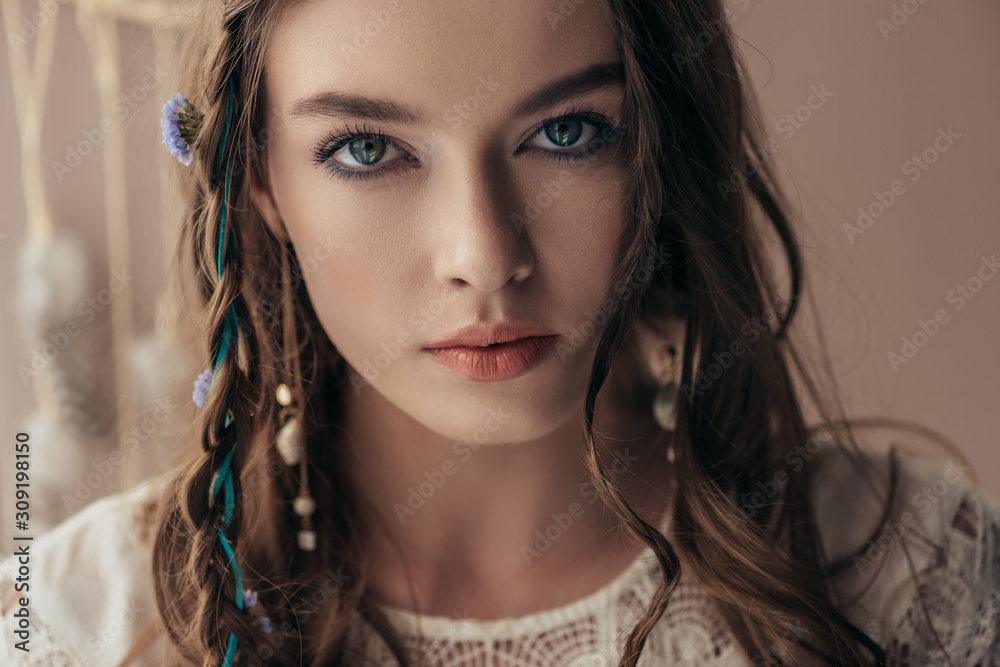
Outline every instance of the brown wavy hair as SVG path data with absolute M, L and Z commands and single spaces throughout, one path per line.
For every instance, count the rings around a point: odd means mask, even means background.
M 813 463 L 796 472 L 764 508 L 747 500 L 785 465 L 785 456 L 818 433 L 806 424 L 798 386 L 824 415 L 820 429 L 861 454 L 837 401 L 821 392 L 787 335 L 803 289 L 802 260 L 764 143 L 745 72 L 719 0 L 608 0 L 625 78 L 624 123 L 629 154 L 627 240 L 611 284 L 629 284 L 599 341 L 585 403 L 586 460 L 599 496 L 638 541 L 655 549 L 664 577 L 647 610 L 627 637 L 620 667 L 635 666 L 648 636 L 667 607 L 684 568 L 696 575 L 746 654 L 773 664 L 886 664 L 886 651 L 847 619 L 832 584 L 866 546 L 834 562 L 826 562 L 811 501 Z M 413 662 L 391 626 L 367 596 L 357 498 L 351 498 L 329 445 L 340 422 L 347 367 L 319 324 L 302 283 L 301 265 L 293 250 L 275 238 L 249 199 L 250 178 L 267 183 L 266 151 L 274 130 L 264 112 L 264 58 L 269 35 L 291 1 L 216 0 L 191 22 L 178 87 L 205 116 L 194 146 L 199 161 L 183 172 L 185 210 L 174 274 L 195 283 L 176 290 L 196 315 L 207 359 L 217 357 L 230 305 L 240 323 L 238 352 L 227 356 L 197 427 L 201 447 L 173 474 L 162 504 L 153 557 L 156 599 L 177 665 L 221 665 L 229 632 L 239 638 L 238 665 L 349 665 L 364 659 L 351 651 L 350 630 L 363 619 L 380 634 L 402 666 Z M 592 427 L 597 396 L 618 351 L 627 359 L 637 325 L 669 337 L 683 333 L 682 393 L 671 438 L 677 484 L 669 538 L 636 514 L 599 456 Z M 296 365 L 283 356 L 279 292 L 281 253 L 288 253 L 292 271 L 313 497 L 316 501 L 317 551 L 306 554 L 294 548 L 297 519 L 290 506 L 299 486 L 298 467 L 286 468 L 272 445 L 277 425 L 274 391 Z M 236 507 L 228 535 L 248 586 L 255 589 L 276 630 L 268 636 L 232 600 L 234 577 L 218 538 L 220 510 L 208 501 L 213 474 L 231 451 Z M 223 156 L 233 167 L 227 242 L 237 258 L 218 279 L 216 260 L 223 186 L 214 164 L 223 141 L 229 76 L 236 82 L 233 121 Z M 790 293 L 783 298 L 762 244 L 768 233 L 776 234 L 787 265 Z M 741 355 L 728 353 L 745 335 L 744 325 L 770 311 L 778 316 Z M 666 247 L 672 257 L 642 280 L 638 267 L 653 250 Z M 882 531 L 895 501 L 896 469 L 893 464 L 885 510 L 871 540 Z M 711 362 L 729 354 L 724 383 L 708 381 Z M 635 393 L 648 405 L 654 387 L 643 383 Z

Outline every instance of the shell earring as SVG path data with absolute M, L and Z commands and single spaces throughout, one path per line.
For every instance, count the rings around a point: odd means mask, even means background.
M 673 430 L 676 417 L 677 384 L 674 379 L 674 367 L 677 354 L 676 348 L 669 344 L 657 349 L 658 373 L 657 380 L 659 387 L 654 399 L 652 408 L 653 416 L 661 428 L 665 430 Z
M 300 518 L 300 530 L 298 534 L 298 547 L 304 551 L 316 551 L 316 535 L 312 525 L 311 517 L 315 510 L 315 503 L 309 494 L 307 455 L 301 420 L 300 359 L 295 324 L 294 299 L 290 285 L 290 271 L 288 257 L 289 249 L 284 248 L 282 254 L 282 279 L 284 354 L 286 368 L 290 369 L 291 381 L 295 386 L 294 391 L 288 384 L 282 383 L 277 387 L 275 397 L 279 407 L 279 422 L 283 424 L 277 434 L 275 441 L 276 450 L 286 465 L 291 466 L 298 464 L 300 468 L 300 485 L 299 494 L 294 501 L 293 509 Z
M 309 494 L 307 456 L 302 431 L 300 414 L 292 390 L 285 384 L 280 384 L 276 391 L 276 399 L 281 407 L 280 413 L 284 416 L 284 424 L 277 434 L 275 444 L 277 451 L 286 465 L 291 466 L 296 464 L 300 465 L 300 488 L 298 497 L 294 500 L 293 509 L 300 518 L 301 525 L 298 535 L 298 547 L 304 551 L 315 551 L 316 543 L 316 535 L 312 526 L 311 517 L 315 510 L 315 502 Z

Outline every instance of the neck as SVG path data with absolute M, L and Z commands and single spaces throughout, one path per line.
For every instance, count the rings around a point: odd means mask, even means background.
M 567 419 L 546 435 L 531 441 L 501 444 L 454 441 L 428 429 L 394 406 L 378 392 L 369 388 L 346 403 L 343 443 L 338 444 L 352 491 L 361 501 L 367 543 L 363 550 L 370 563 L 381 565 L 383 572 L 398 572 L 403 564 L 412 572 L 439 573 L 461 571 L 475 581 L 523 580 L 529 567 L 535 574 L 554 569 L 587 553 L 595 562 L 624 564 L 640 552 L 643 545 L 622 538 L 626 534 L 615 514 L 605 510 L 585 466 L 586 445 L 582 426 L 583 400 Z M 668 497 L 669 468 L 664 453 L 669 434 L 661 430 L 650 414 L 651 397 L 637 405 L 622 399 L 625 374 L 611 373 L 595 409 L 594 429 L 598 456 L 637 513 L 652 525 L 660 525 Z M 385 583 L 382 598 L 397 601 L 406 595 L 390 593 L 391 584 Z

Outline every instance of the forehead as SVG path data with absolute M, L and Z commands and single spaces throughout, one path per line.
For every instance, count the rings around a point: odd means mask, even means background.
M 612 31 L 610 10 L 605 3 L 592 0 L 504 0 L 500 1 L 440 0 L 304 0 L 285 11 L 270 38 L 266 58 L 268 97 L 272 110 L 286 117 L 293 100 L 330 90 L 356 92 L 368 96 L 397 100 L 427 115 L 432 123 L 451 107 L 471 96 L 491 96 L 491 107 L 501 111 L 544 84 L 593 64 L 618 61 L 617 50 Z

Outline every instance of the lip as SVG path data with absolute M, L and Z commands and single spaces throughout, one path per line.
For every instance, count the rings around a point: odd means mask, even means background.
M 502 324 L 490 327 L 476 326 L 461 329 L 447 339 L 424 348 L 434 360 L 466 379 L 478 382 L 496 382 L 510 380 L 522 376 L 538 364 L 553 348 L 558 335 L 542 329 L 506 324 Z
M 492 325 L 473 325 L 462 328 L 454 332 L 447 338 L 429 345 L 425 349 L 435 349 L 455 347 L 482 347 L 515 341 L 524 338 L 553 336 L 554 332 L 542 328 L 526 325 L 520 325 L 508 322 L 502 322 Z

